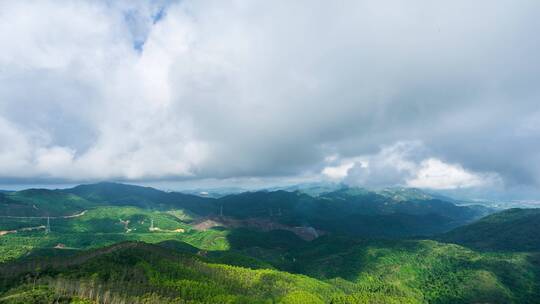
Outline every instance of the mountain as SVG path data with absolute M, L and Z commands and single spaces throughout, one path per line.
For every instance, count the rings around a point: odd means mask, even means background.
M 537 280 L 540 276 L 540 255 L 536 253 L 522 254 L 488 254 L 476 252 L 460 246 L 424 240 L 376 240 L 339 237 L 327 235 L 310 242 L 296 242 L 284 245 L 265 237 L 252 235 L 245 232 L 235 231 L 229 239 L 232 247 L 244 254 L 266 261 L 276 268 L 290 272 L 303 274 L 326 281 L 353 282 L 361 285 L 368 284 L 386 292 L 398 291 L 402 294 L 417 295 L 421 303 L 535 303 L 540 291 L 540 284 Z M 262 241 L 248 241 L 258 238 Z M 240 245 L 234 240 L 241 240 Z
M 340 201 L 344 203 L 344 207 L 352 212 L 357 212 L 367 214 L 373 213 L 378 214 L 384 214 L 401 213 L 415 215 L 435 214 L 446 217 L 460 223 L 475 220 L 493 211 L 488 208 L 480 206 L 457 206 L 449 201 L 438 199 L 417 189 L 400 188 L 386 189 L 375 191 L 359 188 L 346 188 L 340 190 L 328 193 L 321 196 L 321 198 L 334 201 Z
M 209 218 L 216 223 L 224 222 L 224 217 L 240 226 L 244 223 L 235 220 L 258 219 L 270 224 L 274 223 L 291 227 L 305 227 L 331 233 L 356 236 L 381 237 L 400 237 L 441 233 L 474 220 L 492 211 L 488 208 L 476 206 L 457 206 L 450 202 L 435 198 L 416 189 L 408 189 L 400 188 L 375 191 L 365 189 L 340 186 L 338 190 L 323 193 L 313 196 L 301 191 L 261 191 L 233 194 L 218 198 L 202 197 L 190 194 L 161 191 L 153 188 L 115 183 L 99 183 L 78 186 L 63 190 L 34 189 L 0 194 L 0 216 L 69 216 L 91 209 L 106 206 L 132 206 L 146 209 L 172 211 L 201 222 Z
M 428 202 L 401 202 L 399 205 L 385 197 L 366 190 L 365 194 L 359 195 L 356 190 L 337 190 L 314 198 L 302 192 L 270 191 L 247 192 L 240 194 L 227 196 L 216 200 L 225 216 L 244 219 L 255 217 L 270 219 L 275 222 L 291 226 L 305 226 L 337 234 L 388 237 L 400 237 L 409 235 L 430 234 L 446 231 L 456 226 L 460 223 L 472 220 L 478 215 L 469 208 L 456 207 L 453 211 L 457 218 L 448 217 L 448 206 L 443 203 L 434 206 Z
M 319 196 L 319 195 L 331 192 L 347 187 L 346 185 L 338 183 L 320 182 L 314 182 L 310 183 L 305 183 L 286 186 L 274 187 L 267 188 L 266 190 L 271 191 L 283 190 L 289 192 L 293 192 L 298 191 L 307 194 L 311 196 Z
M 85 299 L 105 303 L 298 303 L 353 303 L 346 301 L 348 292 L 336 285 L 305 276 L 271 269 L 253 269 L 216 263 L 212 260 L 193 253 L 188 246 L 159 246 L 142 243 L 127 242 L 78 254 L 69 259 L 61 258 L 43 260 L 37 259 L 32 261 L 33 265 L 39 265 L 40 272 L 26 266 L 30 263 L 6 265 L 0 268 L 2 276 L 10 279 L 1 283 L 0 290 L 8 290 L 0 296 L 0 303 L 52 303 L 60 300 L 64 303 Z M 396 293 L 391 294 L 375 290 L 357 291 L 353 296 L 357 299 L 378 299 L 385 302 L 413 303 L 415 299 Z M 28 277 L 33 279 L 33 284 L 25 284 Z
M 416 235 L 423 235 L 446 231 L 474 220 L 492 211 L 488 208 L 473 206 L 457 206 L 452 203 L 432 198 L 416 190 L 405 191 L 401 189 L 396 193 L 387 189 L 382 194 L 378 192 L 360 188 L 343 188 L 338 190 L 319 195 L 316 198 L 300 192 L 288 192 L 284 191 L 245 193 L 220 199 L 226 214 L 248 217 L 254 214 L 270 216 L 277 221 L 291 225 L 308 225 L 319 229 L 341 234 L 361 236 L 397 237 Z
M 78 196 L 58 190 L 38 189 L 30 189 L 20 191 L 5 193 L 0 193 L 0 216 L 63 216 L 77 213 L 95 205 L 91 202 L 84 199 Z
M 6 193 L 0 193 L 0 215 L 7 216 L 67 216 L 100 206 L 133 206 L 151 209 L 187 209 L 205 214 L 209 212 L 210 205 L 208 200 L 194 195 L 172 192 L 165 192 L 152 188 L 116 183 L 96 183 L 98 184 L 80 185 L 73 188 L 60 190 L 38 189 L 31 189 Z
M 103 182 L 101 183 L 84 185 L 80 185 L 70 189 L 63 190 L 64 193 L 68 193 L 76 195 L 97 204 L 104 204 L 118 206 L 135 206 L 145 208 L 162 209 L 169 208 L 182 208 L 197 213 L 206 214 L 215 210 L 211 203 L 212 199 L 184 193 L 161 191 L 150 187 L 146 187 L 116 183 Z
M 203 197 L 218 198 L 226 196 L 232 194 L 236 194 L 243 193 L 249 190 L 239 187 L 215 187 L 213 188 L 201 188 L 187 189 L 180 191 L 183 193 L 195 195 Z
M 540 209 L 521 209 L 515 208 L 502 211 L 488 216 L 468 225 L 460 227 L 442 235 L 439 239 L 446 242 L 461 244 L 465 246 L 477 249 L 484 250 L 523 251 L 540 251 Z
M 0 256 L 0 303 L 326 303 L 537 303 L 540 296 L 540 256 L 535 225 L 538 221 L 538 210 L 510 210 L 478 219 L 493 210 L 474 206 L 457 206 L 443 198 L 433 196 L 416 189 L 397 188 L 374 190 L 346 187 L 312 196 L 302 191 L 256 191 L 211 198 L 116 183 L 98 183 L 61 190 L 32 189 L 0 194 Z M 517 252 L 501 252 L 500 244 L 522 249 Z M 495 248 L 495 252 L 476 251 L 470 248 Z M 430 241 L 419 235 L 434 235 Z
M 0 266 L 0 303 L 40 303 L 84 301 L 96 301 L 100 303 L 342 303 L 536 303 L 540 289 L 539 280 L 540 260 L 537 255 L 497 255 L 477 253 L 459 246 L 428 241 L 375 241 L 326 236 L 311 242 L 295 241 L 294 236 L 275 232 L 265 233 L 243 230 L 231 231 L 231 250 L 205 251 L 181 242 L 170 241 L 154 244 L 138 242 L 125 242 L 86 251 L 68 251 L 61 255 L 31 256 Z

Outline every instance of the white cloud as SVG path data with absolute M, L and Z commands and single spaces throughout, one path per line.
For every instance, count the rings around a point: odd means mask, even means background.
M 353 167 L 355 166 L 355 162 L 349 162 L 340 165 L 334 166 L 330 166 L 326 167 L 322 170 L 322 174 L 327 177 L 331 179 L 340 180 L 344 178 L 348 175 L 348 171 Z
M 0 142 L 2 143 L 0 146 L 0 172 L 8 176 L 18 177 L 25 171 L 30 170 L 28 160 L 32 158 L 32 145 L 27 141 L 27 136 L 17 129 L 10 123 L 0 117 Z
M 340 162 L 341 165 L 325 167 L 321 173 L 325 176 L 335 179 L 342 180 L 347 183 L 355 185 L 377 187 L 394 186 L 396 185 L 439 190 L 448 189 L 495 186 L 500 186 L 502 182 L 496 173 L 478 173 L 467 170 L 458 164 L 450 164 L 434 157 L 426 157 L 429 153 L 422 143 L 417 141 L 398 142 L 390 146 L 384 146 L 377 154 L 358 156 L 358 157 L 334 161 Z
M 29 3 L 15 2 L 2 2 L 0 13 L 0 27 L 14 29 L 0 32 L 0 75 L 5 85 L 0 91 L 0 120 L 4 125 L 2 135 L 6 148 L 0 150 L 1 177 L 56 178 L 75 180 L 119 178 L 135 179 L 193 175 L 194 166 L 206 157 L 205 144 L 193 137 L 193 127 L 186 116 L 176 112 L 167 105 L 167 90 L 171 86 L 167 78 L 170 63 L 146 58 L 160 56 L 151 53 L 139 55 L 137 50 L 133 49 L 129 24 L 125 24 L 125 13 L 140 9 L 146 23 L 151 22 L 148 15 L 154 12 L 146 7 L 136 7 L 127 3 L 110 6 L 100 2 L 72 2 L 65 5 L 47 1 Z M 139 23 L 137 31 L 143 31 Z
M 421 162 L 413 178 L 406 181 L 406 185 L 411 187 L 435 189 L 449 189 L 494 186 L 500 184 L 499 177 L 495 174 L 491 173 L 474 173 L 466 170 L 459 165 L 454 165 L 445 163 L 438 159 L 434 158 L 429 158 Z
M 81 1 L 64 3 L 45 1 L 1 1 L 0 11 L 0 54 L 0 178 L 110 179 L 211 178 L 299 176 L 322 173 L 329 178 L 380 185 L 415 183 L 435 187 L 478 184 L 476 177 L 485 178 L 482 172 L 496 171 L 502 178 L 521 183 L 540 183 L 538 157 L 540 150 L 536 119 L 519 127 L 519 119 L 537 111 L 539 63 L 536 59 L 538 46 L 531 30 L 538 27 L 538 1 L 519 1 L 510 5 L 503 1 L 456 1 L 434 4 L 417 1 L 408 2 L 348 1 L 338 4 L 321 1 L 270 2 L 258 1 L 180 1 L 169 4 L 164 1 Z M 433 152 L 431 156 L 406 139 L 417 139 Z M 164 17 L 154 25 L 154 16 L 166 6 Z M 435 155 L 444 165 L 423 164 Z M 432 175 L 433 168 L 447 172 L 444 178 Z M 419 171 L 434 179 L 431 183 L 416 175 Z M 324 158 L 329 155 L 340 155 L 339 159 Z M 373 148 L 385 146 L 378 154 Z

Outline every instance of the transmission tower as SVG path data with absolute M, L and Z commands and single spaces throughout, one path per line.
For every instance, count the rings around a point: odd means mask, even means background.
M 50 218 L 48 215 L 47 219 L 47 223 L 46 227 L 45 234 L 47 234 L 51 232 L 50 227 Z
M 220 217 L 223 217 L 223 204 L 221 204 L 220 207 Z

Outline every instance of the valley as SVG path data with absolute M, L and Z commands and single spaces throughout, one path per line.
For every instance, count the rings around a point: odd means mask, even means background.
M 535 303 L 540 297 L 540 267 L 539 240 L 529 237 L 537 231 L 536 210 L 512 209 L 500 212 L 481 206 L 459 206 L 412 189 L 374 191 L 357 188 L 340 189 L 315 195 L 296 190 L 291 192 L 282 190 L 250 192 L 210 198 L 121 184 L 101 183 L 60 190 L 29 190 L 1 193 L 0 231 L 18 231 L 0 235 L 0 303 L 48 303 L 55 301 L 63 303 L 273 303 Z M 527 244 L 519 246 L 521 237 L 518 231 L 501 234 L 509 225 L 518 229 L 528 227 Z

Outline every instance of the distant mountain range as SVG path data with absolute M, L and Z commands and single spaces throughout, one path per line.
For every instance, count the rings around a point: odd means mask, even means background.
M 96 183 L 60 190 L 34 189 L 0 192 L 0 303 L 290 303 L 341 303 L 538 303 L 540 290 L 540 209 L 510 209 L 495 213 L 494 209 L 410 188 L 393 188 L 374 190 L 339 185 L 332 187 L 316 185 L 236 193 L 213 197 L 157 190 L 153 188 L 114 183 Z
M 133 206 L 150 209 L 164 210 L 169 209 L 183 209 L 200 217 L 212 217 L 219 222 L 219 217 L 229 217 L 235 219 L 260 218 L 291 226 L 305 226 L 337 234 L 361 236 L 396 237 L 419 235 L 429 235 L 444 232 L 493 212 L 493 210 L 479 205 L 457 206 L 449 201 L 434 197 L 417 189 L 398 188 L 375 191 L 359 188 L 340 187 L 310 195 L 300 190 L 287 191 L 283 190 L 246 192 L 214 198 L 176 192 L 165 192 L 153 188 L 115 183 L 99 183 L 78 186 L 62 190 L 33 189 L 6 193 L 0 193 L 0 215 L 19 216 L 64 216 L 99 206 Z

